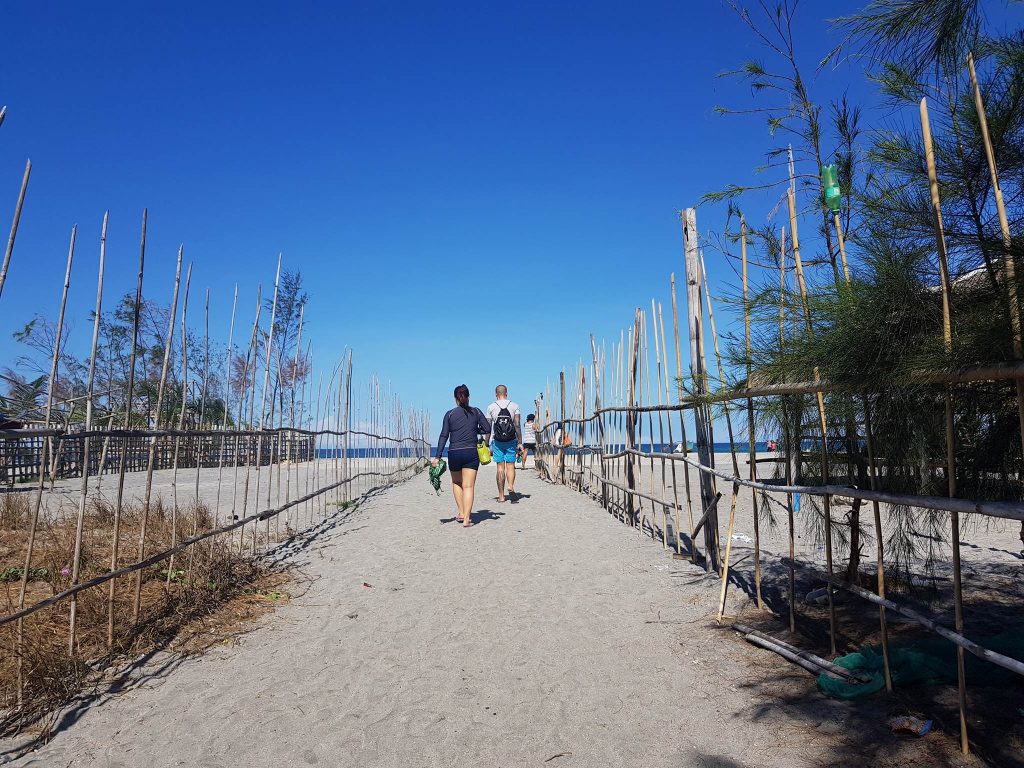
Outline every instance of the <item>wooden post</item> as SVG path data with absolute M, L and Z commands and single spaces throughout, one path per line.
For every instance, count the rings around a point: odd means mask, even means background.
M 742 273 L 742 291 L 744 314 L 745 348 L 747 357 L 746 366 L 746 387 L 750 389 L 752 368 L 751 351 L 751 330 L 748 282 L 747 238 L 745 220 L 741 214 L 740 221 Z M 757 490 L 751 488 L 754 540 L 754 563 L 756 602 L 759 609 L 764 608 L 761 586 L 760 533 Z M 756 461 L 756 436 L 753 403 L 753 398 L 747 398 L 748 432 L 748 478 L 753 481 L 757 480 Z
M 597 430 L 599 457 L 599 463 L 601 474 L 601 493 L 602 507 L 607 510 L 609 502 L 607 484 L 604 480 L 607 476 L 605 461 L 605 442 L 604 415 L 601 411 L 602 404 L 601 389 L 604 378 L 599 365 L 595 340 L 592 333 L 590 337 L 592 352 L 594 388 L 594 403 L 597 425 Z
M 104 215 L 101 239 L 98 273 L 98 280 L 90 358 L 88 366 L 85 431 L 89 432 L 92 427 L 92 421 L 95 375 L 95 366 L 102 312 L 102 306 L 107 228 L 109 216 L 109 212 Z M 70 580 L 70 584 L 74 586 L 78 584 L 80 574 L 82 545 L 85 514 L 87 504 L 89 480 L 91 439 L 87 436 L 83 440 L 83 460 L 79 502 Z M 73 594 L 70 599 L 69 631 L 68 650 L 71 657 L 75 656 L 76 625 L 77 613 L 77 595 Z
M 233 334 L 237 309 L 238 289 L 237 282 L 234 287 L 234 292 L 227 347 L 225 356 L 224 371 L 224 405 L 222 421 L 222 430 L 226 432 L 228 427 L 228 417 L 230 409 L 230 373 L 233 350 Z M 216 497 L 214 515 L 214 528 L 219 527 L 220 523 L 219 509 L 220 509 L 225 448 L 227 441 L 226 436 L 221 436 L 218 454 L 218 487 Z M 213 545 L 213 539 L 211 539 L 211 553 Z
M 628 490 L 625 495 L 626 517 L 631 526 L 640 524 L 642 530 L 642 524 L 635 506 L 635 496 L 630 492 L 636 489 L 636 456 L 630 452 L 636 449 L 637 426 L 636 399 L 637 372 L 639 333 L 639 308 L 635 311 L 633 331 L 630 336 L 629 343 L 629 375 L 627 383 L 627 405 L 629 409 L 626 413 L 625 420 L 625 445 L 627 452 L 625 459 L 625 477 Z
M 673 519 L 675 556 L 682 557 L 681 544 L 680 511 L 676 462 L 669 462 L 671 470 L 673 495 Z M 661 345 L 665 360 L 663 381 L 665 404 L 671 403 L 671 392 L 669 380 L 668 351 L 662 307 L 659 302 L 658 309 L 658 322 L 660 327 Z M 670 451 L 674 451 L 675 445 L 672 422 L 672 412 L 667 415 L 668 435 Z
M 792 563 L 795 559 L 795 526 L 793 502 L 793 495 L 787 492 L 786 497 L 790 564 L 788 568 L 789 623 L 791 632 L 796 632 L 796 621 L 795 569 Z M 782 355 L 785 350 L 785 311 L 786 289 L 786 251 L 785 247 L 786 239 L 785 227 L 782 227 L 780 237 L 780 282 L 779 305 L 779 350 Z M 786 396 L 780 397 L 784 428 L 783 442 L 785 453 L 784 475 L 787 487 L 793 484 L 791 457 L 795 448 L 791 442 L 790 424 Z
M 1014 358 L 1018 360 L 1024 359 L 1024 342 L 1022 342 L 1022 325 L 1012 241 L 1003 195 L 999 180 L 996 160 L 987 122 L 987 118 L 973 60 L 973 54 L 968 53 L 968 66 L 979 123 L 980 131 L 985 149 L 1004 248 L 1003 275 L 1007 290 L 1009 317 L 1013 341 Z M 1017 378 L 1015 384 L 1021 444 L 1024 452 L 1024 380 Z M 1024 523 L 1022 522 L 1020 538 L 1024 546 Z
M 266 427 L 266 403 L 270 380 L 270 374 L 272 359 L 273 338 L 276 324 L 276 313 L 283 254 L 279 254 L 275 279 L 269 330 L 265 336 L 265 369 L 263 385 L 261 393 L 261 403 L 259 417 L 259 427 L 260 435 L 258 441 L 256 475 L 256 506 L 258 507 L 260 495 L 260 480 L 263 450 L 264 434 Z M 268 545 L 270 541 L 270 518 L 266 522 L 266 533 Z M 271 472 L 268 466 L 268 495 L 269 493 L 269 477 Z M 254 523 L 254 529 L 258 527 Z M 254 547 L 256 543 L 254 539 Z
M 59 368 L 59 358 L 63 334 L 64 321 L 77 233 L 77 224 L 72 228 L 64 282 L 62 291 L 53 351 L 48 381 L 46 403 L 44 415 L 44 428 L 49 429 L 51 420 L 55 385 Z M 38 482 L 30 520 L 25 562 L 20 581 L 18 603 L 18 610 L 24 609 L 28 581 L 45 484 L 46 451 L 41 449 L 40 454 Z M 23 687 L 23 653 L 24 631 L 23 619 L 18 619 L 16 628 L 17 672 L 17 697 L 19 710 L 22 705 Z
M 30 176 L 32 167 L 32 163 L 28 159 L 25 169 L 7 245 L 2 264 L 0 267 L 0 296 L 2 296 L 3 289 L 10 262 L 19 225 L 20 218 Z
M 946 248 L 933 146 L 926 99 L 920 100 L 920 115 L 934 221 L 935 236 L 939 260 L 942 295 L 943 329 L 943 340 L 946 353 L 950 354 L 952 350 L 951 319 L 951 291 Z M 955 627 L 957 634 L 963 634 L 964 628 L 963 618 L 959 512 L 951 512 Z M 956 449 L 952 386 L 947 383 L 945 391 L 945 406 L 948 494 L 951 499 L 956 496 Z M 957 646 L 957 653 L 959 714 L 960 720 L 960 746 L 964 754 L 970 753 L 966 717 L 966 688 L 963 647 Z
M 187 312 L 189 298 L 192 269 L 191 261 L 187 271 L 184 296 L 182 304 L 181 327 L 182 386 L 181 401 L 178 420 L 178 431 L 184 430 L 188 393 Z M 180 437 L 175 436 L 174 441 L 172 472 L 171 547 L 175 547 L 177 543 L 178 501 L 177 481 L 180 449 Z M 167 575 L 165 584 L 166 588 L 170 587 L 174 571 L 175 558 L 173 553 L 168 561 Z
M 180 284 L 183 247 L 179 245 L 173 294 L 157 396 L 156 412 L 154 420 L 154 428 L 159 429 L 165 388 L 172 348 Z M 137 561 L 142 561 L 145 556 L 146 535 L 148 531 L 148 517 L 150 508 L 154 467 L 156 456 L 157 443 L 155 438 L 150 438 L 147 460 L 147 472 L 140 529 Z M 137 624 L 140 616 L 142 571 L 136 571 L 134 590 L 133 613 L 133 625 Z
M 136 293 L 133 306 L 133 327 L 132 346 L 129 358 L 129 367 L 125 408 L 125 428 L 130 431 L 132 419 L 136 357 L 141 316 L 142 291 L 144 274 L 148 213 L 148 209 L 144 209 L 142 215 L 139 267 Z M 114 513 L 110 570 L 115 571 L 118 567 L 121 518 L 123 510 L 123 499 L 129 437 L 124 437 L 122 443 L 118 473 L 118 485 Z M 107 639 L 108 648 L 113 648 L 115 628 L 114 624 L 116 579 L 110 579 L 108 593 Z
M 683 233 L 685 248 L 685 264 L 687 287 L 687 303 L 690 344 L 690 369 L 695 393 L 699 396 L 707 396 L 707 377 L 704 369 L 700 335 L 701 319 L 700 275 L 695 208 L 687 208 L 683 215 Z M 710 512 L 704 531 L 707 554 L 705 566 L 707 571 L 719 572 L 719 533 L 717 509 L 712 507 L 715 494 L 710 474 L 701 470 L 699 479 L 702 507 Z M 704 467 L 712 467 L 709 425 L 709 409 L 705 403 L 695 403 L 694 413 L 699 463 Z
M 566 422 L 566 396 L 565 373 L 564 368 L 560 373 L 560 430 L 561 434 L 557 448 L 559 475 L 559 483 L 565 485 L 565 456 L 564 441 L 568 434 L 568 428 Z
M 880 503 L 876 500 L 872 501 L 876 541 L 877 579 L 877 593 L 884 600 L 886 596 L 884 560 L 884 535 L 880 514 Z M 874 491 L 878 490 L 878 472 L 874 454 L 873 435 L 871 424 L 871 407 L 868 397 L 865 393 L 862 398 L 862 403 L 865 422 L 865 436 L 868 459 L 870 488 Z M 879 605 L 879 613 L 883 658 L 883 667 L 886 689 L 889 693 L 893 690 L 890 663 L 886 610 L 884 605 Z
M 676 368 L 676 385 L 678 403 L 682 405 L 684 395 L 679 326 L 675 277 L 673 272 L 670 277 Z M 692 531 L 694 527 L 694 522 L 692 506 L 692 496 L 690 478 L 690 465 L 684 462 L 684 478 L 689 527 L 688 530 Z M 688 440 L 685 421 L 687 416 L 684 411 L 680 411 L 680 424 L 682 452 L 685 458 L 689 456 Z M 696 563 L 696 543 L 691 540 L 690 547 L 691 562 Z
M 806 327 L 808 334 L 813 335 L 813 326 L 809 306 L 808 295 L 804 278 L 800 253 L 794 192 L 791 187 L 788 192 L 788 203 L 795 271 L 799 287 Z M 821 451 L 822 481 L 824 485 L 829 483 L 828 437 L 826 413 L 823 392 L 817 391 L 816 396 L 821 434 Z M 833 576 L 833 562 L 831 500 L 827 495 L 822 497 L 822 503 L 825 528 L 825 543 L 826 567 L 829 575 Z M 830 644 L 831 654 L 836 655 L 836 623 L 832 584 L 828 583 L 826 587 L 829 608 Z M 820 370 L 814 367 L 814 382 L 820 381 Z

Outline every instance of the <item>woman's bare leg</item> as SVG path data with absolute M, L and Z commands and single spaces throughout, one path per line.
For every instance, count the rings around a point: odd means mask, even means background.
M 463 512 L 463 501 L 462 474 L 463 470 L 455 470 L 451 472 L 452 489 L 457 508 L 457 512 L 456 519 L 461 521 Z
M 463 526 L 468 526 L 472 525 L 472 513 L 475 497 L 475 484 L 478 470 L 466 468 L 461 471 L 462 477 L 462 491 Z

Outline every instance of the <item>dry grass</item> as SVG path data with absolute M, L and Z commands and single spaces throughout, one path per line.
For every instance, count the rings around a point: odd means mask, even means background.
M 77 694 L 100 681 L 106 669 L 160 647 L 193 653 L 238 631 L 245 623 L 287 595 L 280 588 L 285 577 L 253 562 L 240 551 L 238 532 L 202 541 L 171 561 L 164 561 L 141 572 L 141 599 L 138 623 L 132 621 L 136 573 L 82 592 L 77 595 L 77 629 L 73 653 L 69 651 L 70 599 L 25 618 L 24 637 L 19 648 L 16 623 L 0 627 L 0 734 L 11 734 L 32 725 L 45 735 L 51 715 Z M 69 587 L 78 510 L 64 507 L 50 520 L 40 522 L 26 598 L 28 606 Z M 26 522 L 30 494 L 5 494 L 0 500 L 0 608 L 4 614 L 16 611 L 28 533 Z M 213 527 L 211 515 L 202 502 L 178 509 L 175 516 L 159 497 L 150 506 L 146 536 L 147 556 L 171 547 L 173 521 L 179 540 Z M 109 572 L 113 537 L 114 510 L 105 500 L 95 498 L 85 510 L 80 581 Z M 137 559 L 141 524 L 141 508 L 133 505 L 122 511 L 118 568 Z M 114 587 L 114 642 L 108 643 L 108 602 L 111 583 Z M 246 532 L 247 550 L 252 542 L 251 525 Z M 20 668 L 21 706 L 18 700 Z

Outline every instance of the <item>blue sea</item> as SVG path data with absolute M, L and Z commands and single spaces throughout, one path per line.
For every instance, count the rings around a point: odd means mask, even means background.
M 666 443 L 643 443 L 638 449 L 647 452 L 672 452 L 673 445 Z M 318 458 L 342 458 L 346 456 L 345 449 L 321 448 L 317 452 Z M 377 455 L 372 449 L 362 448 L 349 448 L 347 454 L 348 458 L 367 458 Z M 729 442 L 715 442 L 714 447 L 716 453 L 728 453 L 730 449 Z M 741 453 L 748 453 L 748 442 L 737 441 L 735 445 L 737 451 Z M 415 455 L 413 449 L 408 447 L 402 447 L 399 453 L 399 457 L 411 457 Z M 765 442 L 755 442 L 755 448 L 757 452 L 769 452 Z M 607 452 L 619 452 L 624 446 L 606 446 Z M 696 450 L 695 444 L 690 443 L 690 450 Z M 430 455 L 434 454 L 435 448 L 432 446 Z M 566 452 L 575 453 L 571 447 Z M 447 456 L 447 448 L 442 454 Z M 385 455 L 394 456 L 393 452 Z

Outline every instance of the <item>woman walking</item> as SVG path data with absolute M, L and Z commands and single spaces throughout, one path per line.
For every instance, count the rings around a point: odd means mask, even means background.
M 465 384 L 455 387 L 454 395 L 457 406 L 445 414 L 432 465 L 437 466 L 445 446 L 450 441 L 448 464 L 452 480 L 452 488 L 457 507 L 456 519 L 467 528 L 473 525 L 471 515 L 474 502 L 476 477 L 479 466 L 479 457 L 477 451 L 478 434 L 490 434 L 490 423 L 479 409 L 469 406 L 469 388 Z

